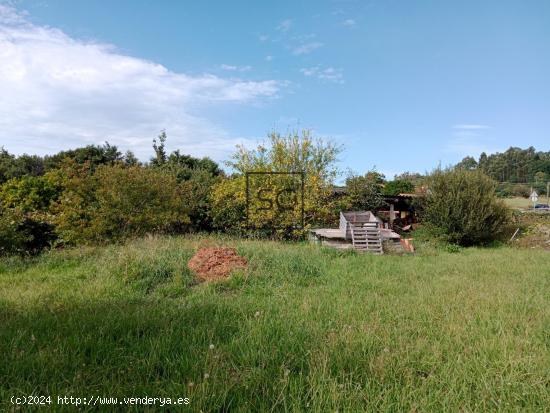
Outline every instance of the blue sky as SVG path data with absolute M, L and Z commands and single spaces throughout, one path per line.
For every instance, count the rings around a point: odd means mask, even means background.
M 390 177 L 402 171 L 424 171 L 459 161 L 464 155 L 505 150 L 509 145 L 550 150 L 550 1 L 544 1 L 296 1 L 86 1 L 23 0 L 0 3 L 0 111 L 0 145 L 13 152 L 44 153 L 107 140 L 146 159 L 153 139 L 163 127 L 168 132 L 169 148 L 224 161 L 237 143 L 253 146 L 269 132 L 311 127 L 316 134 L 344 145 L 340 166 L 361 173 L 375 167 Z

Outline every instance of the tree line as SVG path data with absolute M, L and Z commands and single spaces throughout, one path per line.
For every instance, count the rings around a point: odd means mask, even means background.
M 528 196 L 529 189 L 532 187 L 541 193 L 546 191 L 546 187 L 547 183 L 550 179 L 550 152 L 538 151 L 533 147 L 523 149 L 516 147 L 511 147 L 503 153 L 498 153 L 487 155 L 484 151 L 477 160 L 471 156 L 467 156 L 454 167 L 469 170 L 480 170 L 499 183 L 499 193 L 504 196 L 516 195 L 517 196 Z
M 0 152 L 0 254 L 34 254 L 48 248 L 115 242 L 148 234 L 177 234 L 202 231 L 221 231 L 240 235 L 251 234 L 246 218 L 250 218 L 246 180 L 247 172 L 299 172 L 303 178 L 300 189 L 304 195 L 302 203 L 293 203 L 296 214 L 285 214 L 260 204 L 253 218 L 261 229 L 253 234 L 280 239 L 297 239 L 305 236 L 309 227 L 337 227 L 340 210 L 376 210 L 385 207 L 384 196 L 416 191 L 422 194 L 430 177 L 408 172 L 389 180 L 375 170 L 346 176 L 344 190 L 336 191 L 335 182 L 341 174 L 337 166 L 337 160 L 342 148 L 329 141 L 316 138 L 307 130 L 282 135 L 276 132 L 269 134 L 266 141 L 253 148 L 238 147 L 226 164 L 230 172 L 226 172 L 213 160 L 184 154 L 179 150 L 168 152 L 166 148 L 167 135 L 163 132 L 152 142 L 152 155 L 147 162 L 140 162 L 130 150 L 124 154 L 116 147 L 108 143 L 77 148 L 42 157 L 34 155 L 15 156 L 2 148 Z M 297 195 L 290 192 L 292 175 L 280 174 L 257 183 L 255 190 L 264 195 L 276 188 L 276 194 Z M 298 212 L 303 218 L 304 226 L 295 226 Z

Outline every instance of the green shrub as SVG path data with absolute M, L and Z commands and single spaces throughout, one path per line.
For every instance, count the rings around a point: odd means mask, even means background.
M 57 200 L 62 190 L 61 183 L 55 174 L 49 173 L 45 175 L 37 177 L 31 176 L 25 176 L 21 178 L 15 178 L 8 181 L 1 186 L 0 193 L 0 203 L 3 208 L 18 208 L 23 211 L 28 213 L 47 212 L 53 202 Z
M 28 239 L 28 236 L 19 230 L 20 226 L 24 219 L 24 214 L 20 211 L 12 209 L 3 209 L 0 213 L 0 255 L 6 255 L 24 252 L 25 244 Z
M 512 187 L 511 191 L 511 195 L 513 196 L 526 198 L 530 196 L 531 191 L 529 186 L 526 184 L 514 184 Z
M 183 186 L 178 183 L 175 176 L 164 173 L 158 169 L 135 166 L 127 167 L 121 164 L 99 166 L 93 175 L 82 173 L 76 173 L 67 180 L 65 190 L 57 207 L 55 217 L 58 230 L 64 241 L 72 243 L 117 240 L 152 233 L 180 232 L 190 223 L 188 213 L 189 195 Z
M 26 175 L 21 178 L 14 178 L 4 183 L 0 189 L 0 213 L 2 217 L 0 221 L 0 254 L 21 253 L 35 254 L 46 248 L 50 247 L 55 240 L 56 236 L 51 220 L 50 207 L 58 198 L 61 193 L 61 184 L 55 175 L 50 173 L 38 177 Z
M 223 179 L 213 186 L 210 196 L 210 200 L 212 212 L 212 218 L 214 227 L 218 229 L 233 232 L 244 231 L 246 224 L 245 220 L 246 208 L 246 195 L 245 191 L 246 185 L 244 176 L 240 176 Z
M 509 183 L 499 183 L 496 188 L 496 195 L 503 198 L 512 196 L 513 184 Z
M 36 254 L 48 247 L 52 244 L 56 237 L 53 226 L 50 223 L 38 218 L 32 218 L 30 214 L 24 213 L 20 208 L 2 208 L 0 214 L 0 255 L 21 254 Z
M 420 202 L 420 213 L 425 224 L 434 229 L 436 233 L 440 233 L 450 242 L 464 246 L 481 244 L 485 244 L 497 239 L 506 231 L 510 216 L 510 212 L 503 202 L 497 198 L 495 193 L 496 183 L 480 171 L 469 171 L 461 169 L 444 171 L 438 170 L 428 177 L 428 189 L 426 195 Z

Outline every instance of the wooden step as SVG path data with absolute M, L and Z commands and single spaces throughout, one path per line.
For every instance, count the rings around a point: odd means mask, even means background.
M 383 252 L 382 243 L 380 231 L 376 223 L 369 222 L 363 223 L 356 222 L 350 225 L 353 246 L 355 250 L 382 254 Z

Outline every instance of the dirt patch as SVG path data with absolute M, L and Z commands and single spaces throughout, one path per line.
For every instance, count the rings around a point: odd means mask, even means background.
M 202 248 L 189 260 L 188 267 L 195 273 L 200 281 L 212 281 L 227 278 L 234 269 L 247 269 L 247 262 L 246 258 L 239 256 L 237 252 L 234 248 L 224 247 L 213 247 L 211 248 Z

